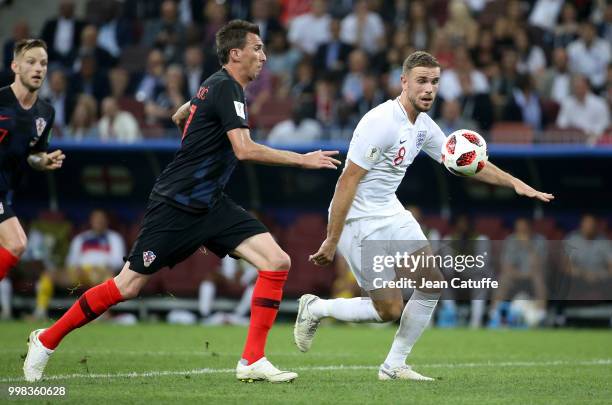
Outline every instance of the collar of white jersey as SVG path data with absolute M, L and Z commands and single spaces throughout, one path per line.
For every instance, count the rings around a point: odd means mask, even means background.
M 394 100 L 401 113 L 402 120 L 403 120 L 411 126 L 412 126 L 416 125 L 416 121 L 417 121 L 421 113 L 418 114 L 416 118 L 414 123 L 411 122 L 408 116 L 408 114 L 403 105 L 401 103 L 400 98 L 399 96 L 394 99 Z

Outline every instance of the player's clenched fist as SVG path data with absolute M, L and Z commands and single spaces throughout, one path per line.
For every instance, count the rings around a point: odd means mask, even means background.
M 316 265 L 321 266 L 325 266 L 332 263 L 336 250 L 337 244 L 327 238 L 322 244 L 318 251 L 314 254 L 309 256 L 309 260 Z

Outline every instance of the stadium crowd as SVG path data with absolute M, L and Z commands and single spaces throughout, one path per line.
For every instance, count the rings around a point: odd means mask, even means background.
M 480 131 L 492 142 L 553 142 L 612 143 L 610 112 L 612 104 L 612 4 L 604 0 L 368 0 L 123 0 L 89 0 L 81 17 L 76 15 L 73 0 L 61 0 L 57 14 L 44 23 L 41 33 L 32 31 L 26 20 L 14 22 L 12 36 L 3 43 L 3 70 L 0 76 L 0 85 L 9 84 L 13 44 L 21 38 L 40 35 L 49 45 L 50 60 L 48 80 L 41 94 L 52 102 L 56 112 L 55 135 L 64 139 L 95 139 L 130 142 L 146 137 L 178 137 L 169 116 L 195 92 L 201 82 L 218 68 L 213 35 L 229 19 L 242 18 L 258 23 L 266 46 L 267 64 L 259 78 L 247 88 L 249 118 L 255 137 L 277 143 L 297 144 L 319 140 L 348 141 L 359 118 L 372 107 L 399 93 L 402 60 L 411 52 L 422 48 L 433 53 L 443 66 L 438 100 L 432 114 L 445 132 L 466 127 Z

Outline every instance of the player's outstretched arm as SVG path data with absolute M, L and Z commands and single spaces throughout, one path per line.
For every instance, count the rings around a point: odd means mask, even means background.
M 190 112 L 190 101 L 188 101 L 179 108 L 172 116 L 172 120 L 177 126 L 182 133 L 183 131 Z
M 294 152 L 274 149 L 257 143 L 252 140 L 248 129 L 244 128 L 237 128 L 226 132 L 231 143 L 236 156 L 239 160 L 250 161 L 270 165 L 294 166 L 309 169 L 320 169 L 325 168 L 332 169 L 336 169 L 342 162 L 332 157 L 340 153 L 337 151 L 315 151 L 304 154 L 299 154 Z
M 335 190 L 331 205 L 330 217 L 327 229 L 327 235 L 325 240 L 317 252 L 309 256 L 309 261 L 319 266 L 324 266 L 330 264 L 333 260 L 335 253 L 346 218 L 355 195 L 359 182 L 368 171 L 347 159 L 347 166 L 339 178 Z
M 517 194 L 532 198 L 536 198 L 544 202 L 549 202 L 554 199 L 554 195 L 536 190 L 519 179 L 502 170 L 490 162 L 488 162 L 483 169 L 473 177 L 478 180 L 486 183 L 513 188 Z
M 65 156 L 61 150 L 57 150 L 51 153 L 41 152 L 29 155 L 27 159 L 28 164 L 35 170 L 55 170 L 61 168 L 64 160 Z

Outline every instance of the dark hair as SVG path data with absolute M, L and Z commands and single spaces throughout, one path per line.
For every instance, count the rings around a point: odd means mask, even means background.
M 403 73 L 406 73 L 416 67 L 427 67 L 429 68 L 440 67 L 440 65 L 436 58 L 432 55 L 426 52 L 422 51 L 417 51 L 412 53 L 404 60 L 403 65 Z
M 217 54 L 220 64 L 225 66 L 229 61 L 229 54 L 232 49 L 243 49 L 246 43 L 246 38 L 248 33 L 260 35 L 259 27 L 255 24 L 242 20 L 232 20 L 223 26 L 216 34 L 216 42 Z
M 13 54 L 13 58 L 15 59 L 27 51 L 34 48 L 42 48 L 47 52 L 47 45 L 45 41 L 40 39 L 22 39 L 15 43 Z

